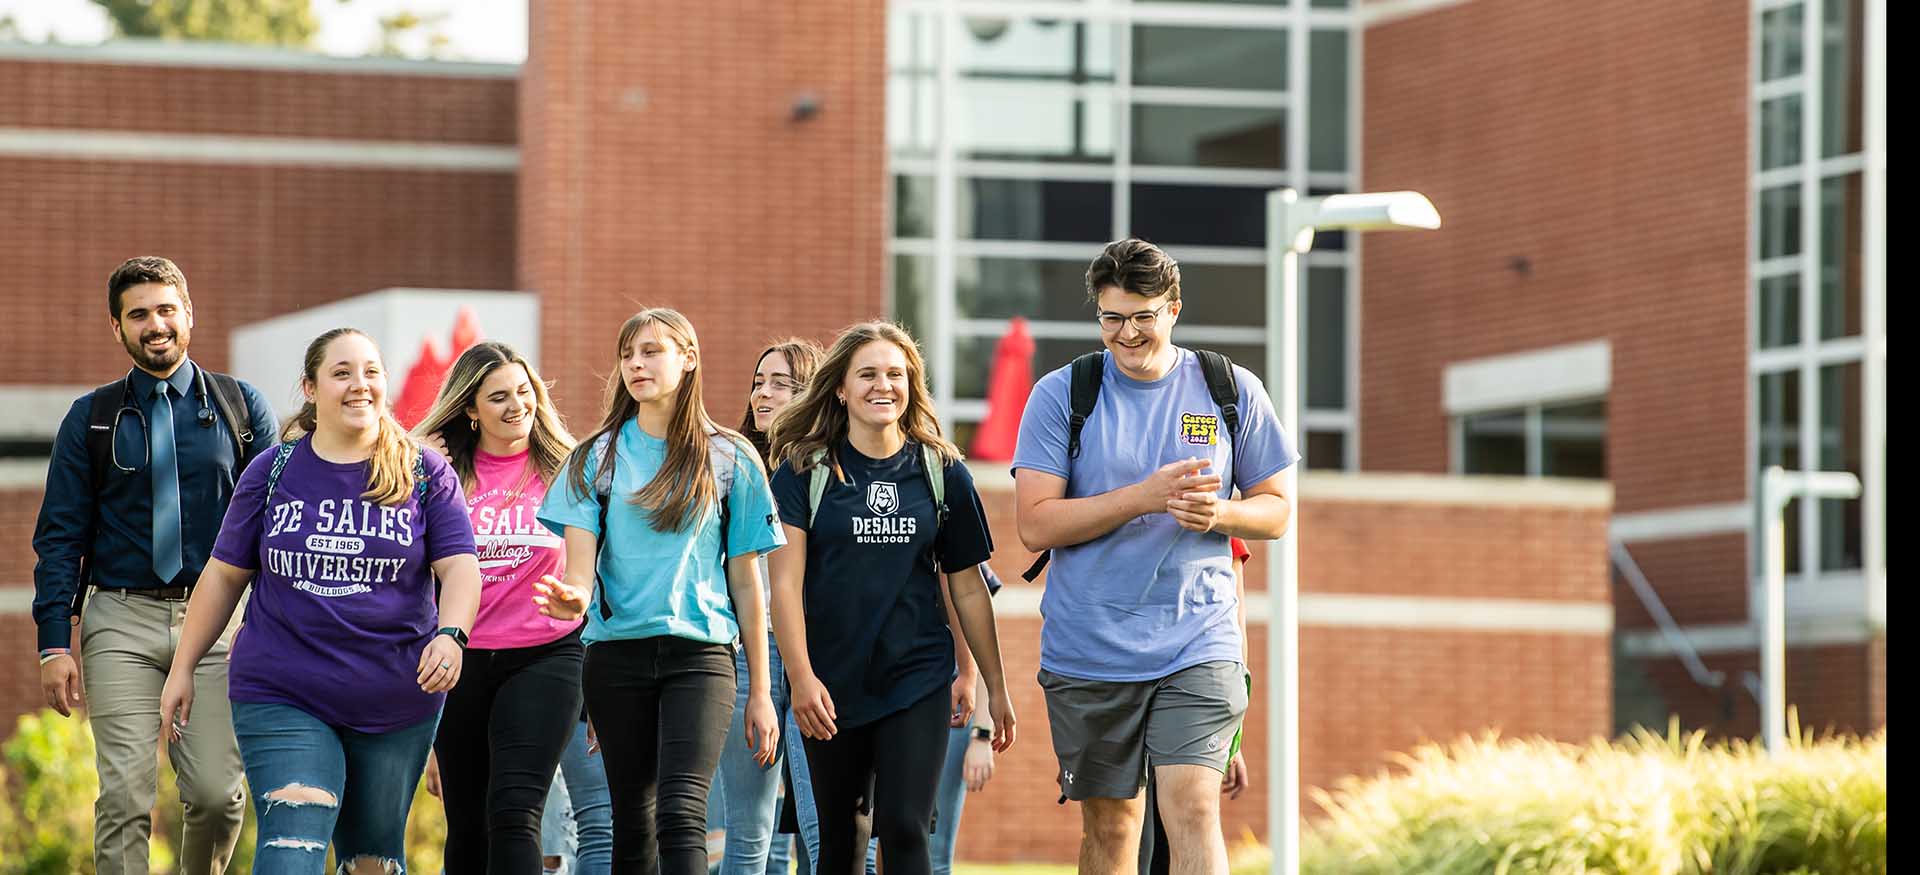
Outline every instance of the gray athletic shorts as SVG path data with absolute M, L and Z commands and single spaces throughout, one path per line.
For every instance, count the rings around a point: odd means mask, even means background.
M 1231 661 L 1214 661 L 1184 669 L 1163 679 L 1134 682 L 1113 682 L 1066 678 L 1041 669 L 1037 678 L 1045 693 L 1053 744 L 1060 767 L 1059 781 L 1064 798 L 1078 801 L 1093 798 L 1134 798 L 1145 781 L 1147 765 L 1199 764 L 1224 772 L 1228 764 L 1231 741 L 1249 704 L 1243 666 Z

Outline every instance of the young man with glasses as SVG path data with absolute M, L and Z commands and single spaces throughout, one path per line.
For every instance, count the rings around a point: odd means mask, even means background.
M 1279 474 L 1298 459 L 1258 378 L 1233 366 L 1230 392 L 1223 373 L 1212 379 L 1199 353 L 1173 345 L 1172 335 L 1182 307 L 1178 266 L 1162 249 L 1133 238 L 1107 245 L 1086 273 L 1087 294 L 1096 306 L 1105 353 L 1100 361 L 1091 413 L 1076 404 L 1072 365 L 1039 379 L 1025 411 L 1014 461 L 1019 536 L 1029 549 L 1054 554 L 1042 606 L 1041 673 L 1064 798 L 1082 802 L 1083 832 L 1079 872 L 1115 875 L 1135 869 L 1143 814 L 1139 791 L 1151 766 L 1174 873 L 1227 873 L 1227 856 L 1219 818 L 1219 799 L 1235 733 L 1247 706 L 1248 685 L 1229 537 L 1270 540 L 1285 533 L 1293 505 Z
M 187 357 L 194 314 L 183 273 L 166 258 L 148 256 L 126 260 L 109 278 L 107 299 L 112 333 L 134 362 L 126 376 L 77 399 L 58 428 L 33 543 L 37 556 L 33 613 L 38 632 L 41 683 L 47 704 L 63 716 L 86 704 L 94 736 L 101 792 L 95 806 L 95 871 L 103 875 L 147 873 L 152 810 L 156 796 L 161 694 L 185 617 L 188 598 L 208 559 L 236 480 L 249 460 L 276 441 L 272 410 L 255 387 L 199 366 Z M 227 657 L 231 626 L 195 669 L 197 702 L 190 727 L 167 746 L 185 813 L 179 872 L 199 875 L 225 871 L 243 822 L 242 766 L 229 711 Z M 74 655 L 75 619 L 81 616 L 79 660 Z

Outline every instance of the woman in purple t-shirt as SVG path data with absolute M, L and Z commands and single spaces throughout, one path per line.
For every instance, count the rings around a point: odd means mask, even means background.
M 542 615 L 531 597 L 535 580 L 564 572 L 564 543 L 535 518 L 540 504 L 574 444 L 532 365 L 506 344 L 489 341 L 470 347 L 456 359 L 431 410 L 414 430 L 424 443 L 442 452 L 460 477 L 479 552 L 482 587 L 479 610 L 460 681 L 449 693 L 434 745 L 447 821 L 445 868 L 453 873 L 532 873 L 541 869 L 540 824 L 550 783 L 582 711 L 580 620 L 562 621 Z
M 443 458 L 418 448 L 388 411 L 386 372 L 377 347 L 363 333 L 345 327 L 324 333 L 307 348 L 301 385 L 308 401 L 288 424 L 279 449 L 256 457 L 238 481 L 207 568 L 198 580 L 161 702 L 162 726 L 185 727 L 192 707 L 192 673 L 252 584 L 244 625 L 232 648 L 229 691 L 235 728 L 259 824 L 254 873 L 322 873 L 328 845 L 351 871 L 382 871 L 404 859 L 405 823 L 446 692 L 460 680 L 467 629 L 471 627 L 481 591 L 474 539 L 457 476 Z M 437 611 L 434 601 L 436 576 L 442 587 Z

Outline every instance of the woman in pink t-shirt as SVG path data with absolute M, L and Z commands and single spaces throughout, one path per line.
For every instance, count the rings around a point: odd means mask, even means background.
M 540 825 L 549 785 L 582 711 L 580 622 L 556 620 L 541 614 L 531 597 L 535 580 L 564 572 L 564 542 L 536 520 L 536 511 L 574 443 L 531 364 L 507 345 L 488 341 L 469 348 L 455 362 L 430 412 L 414 431 L 424 442 L 442 451 L 460 477 L 478 551 L 483 584 L 480 605 L 460 682 L 449 692 L 434 745 L 448 824 L 444 863 L 448 872 L 525 873 L 541 870 Z

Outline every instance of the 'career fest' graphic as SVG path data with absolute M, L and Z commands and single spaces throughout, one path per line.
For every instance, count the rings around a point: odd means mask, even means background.
M 342 500 L 326 499 L 311 507 L 303 500 L 291 500 L 274 506 L 267 540 L 307 533 L 299 550 L 268 546 L 265 561 L 269 571 L 292 581 L 292 587 L 320 597 L 335 598 L 373 591 L 373 584 L 396 582 L 408 559 L 400 555 L 378 555 L 408 552 L 415 539 L 415 508 L 386 506 L 360 499 Z

